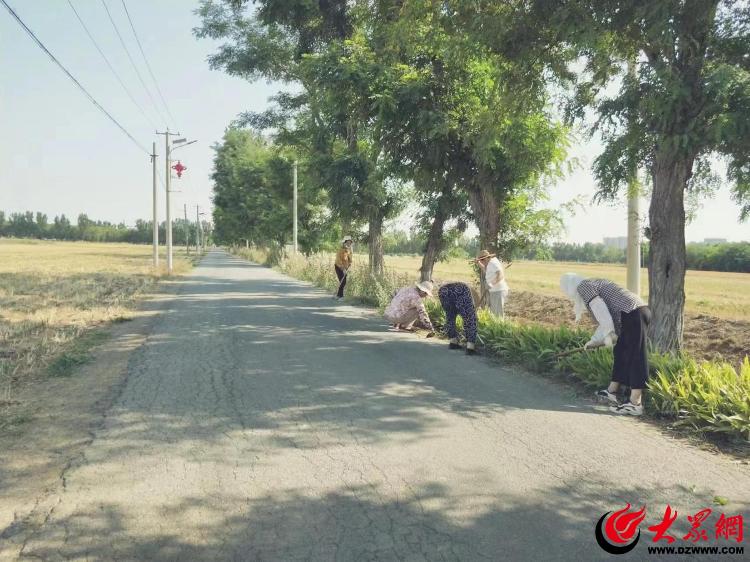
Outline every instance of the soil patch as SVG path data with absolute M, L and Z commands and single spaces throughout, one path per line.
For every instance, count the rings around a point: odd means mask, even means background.
M 684 348 L 687 353 L 700 360 L 724 360 L 738 367 L 745 357 L 750 355 L 750 321 L 729 320 L 703 314 L 686 313 L 685 317 L 684 336 Z M 522 323 L 536 323 L 551 326 L 574 326 L 575 322 L 572 305 L 566 298 L 540 294 L 526 291 L 512 291 L 506 305 L 506 310 L 509 317 Z M 595 325 L 590 315 L 586 314 L 581 321 L 580 326 L 594 329 Z

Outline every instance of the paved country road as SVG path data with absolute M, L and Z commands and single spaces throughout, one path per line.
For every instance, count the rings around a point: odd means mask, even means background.
M 328 295 L 273 271 L 213 250 L 193 272 L 130 361 L 126 383 L 81 460 L 65 471 L 60 501 L 46 522 L 25 542 L 21 559 L 138 560 L 595 560 L 609 558 L 594 542 L 594 525 L 601 515 L 631 503 L 648 506 L 641 542 L 624 560 L 656 559 L 645 551 L 653 535 L 644 528 L 659 522 L 668 503 L 680 513 L 673 534 L 681 538 L 689 527 L 686 516 L 706 507 L 750 516 L 750 473 L 748 467 L 677 441 L 647 423 L 603 414 L 558 385 L 513 368 L 448 350 L 446 344 L 391 332 L 374 312 L 335 303 Z M 714 495 L 729 497 L 730 506 L 711 506 Z M 715 541 L 712 515 L 707 545 L 737 544 Z

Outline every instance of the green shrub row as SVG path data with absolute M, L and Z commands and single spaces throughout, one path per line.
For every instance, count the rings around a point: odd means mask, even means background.
M 646 395 L 648 412 L 674 418 L 675 424 L 699 432 L 725 433 L 750 439 L 750 361 L 747 357 L 738 372 L 731 364 L 720 362 L 698 362 L 690 358 L 651 352 L 649 356 L 651 374 Z M 560 352 L 580 347 L 590 338 L 590 331 L 565 327 L 551 328 L 499 320 L 485 310 L 480 310 L 478 316 L 478 336 L 488 353 L 541 374 L 560 373 L 570 374 L 589 388 L 602 388 L 609 383 L 613 364 L 612 350 L 603 348 L 557 358 Z M 387 305 L 396 290 L 413 282 L 408 275 L 389 272 L 382 276 L 373 276 L 365 266 L 354 264 L 347 282 L 346 293 L 348 299 L 382 309 Z M 283 257 L 277 264 L 278 269 L 293 277 L 308 281 L 333 293 L 338 285 L 330 255 L 316 255 L 311 257 Z M 435 326 L 444 326 L 444 312 L 437 299 L 428 299 L 425 305 Z M 266 261 L 266 256 L 257 250 L 238 249 L 235 253 L 259 263 Z

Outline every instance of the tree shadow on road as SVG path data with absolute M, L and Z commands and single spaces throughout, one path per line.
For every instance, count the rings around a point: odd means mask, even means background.
M 517 410 L 556 411 L 586 416 L 598 412 L 543 379 L 449 350 L 444 343 L 423 341 L 410 335 L 388 332 L 386 323 L 367 310 L 336 305 L 303 283 L 262 279 L 257 281 L 224 279 L 221 286 L 196 281 L 183 285 L 179 299 L 158 319 L 153 333 L 131 361 L 128 385 L 111 418 L 117 430 L 108 435 L 121 443 L 124 454 L 164 435 L 188 439 L 195 433 L 220 437 L 234 430 L 268 430 L 269 435 L 260 436 L 276 447 L 321 447 L 321 434 L 330 442 L 355 439 L 367 445 L 390 439 L 405 444 L 440 433 L 453 415 L 480 422 Z M 297 428 L 292 438 L 277 428 Z M 317 441 L 306 438 L 315 433 Z
M 602 514 L 633 504 L 636 510 L 646 504 L 646 519 L 641 525 L 642 539 L 628 559 L 660 559 L 645 552 L 654 535 L 645 528 L 659 522 L 668 502 L 681 516 L 669 532 L 680 541 L 689 528 L 686 515 L 694 513 L 681 505 L 691 492 L 678 486 L 667 489 L 623 489 L 602 480 L 580 481 L 540 490 L 531 483 L 525 492 L 505 496 L 468 494 L 450 483 L 427 482 L 415 487 L 385 480 L 378 483 L 355 483 L 320 494 L 294 487 L 263 494 L 234 488 L 217 497 L 190 497 L 163 505 L 152 505 L 147 498 L 133 497 L 134 508 L 127 514 L 115 503 L 104 501 L 99 506 L 80 506 L 78 511 L 51 518 L 50 524 L 28 542 L 23 554 L 41 559 L 142 560 L 580 560 L 609 559 L 595 542 L 594 525 Z M 682 559 L 671 555 L 668 560 Z

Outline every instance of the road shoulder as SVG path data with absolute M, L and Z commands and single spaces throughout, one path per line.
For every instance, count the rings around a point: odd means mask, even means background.
M 131 355 L 142 345 L 162 311 L 166 310 L 173 298 L 180 291 L 180 282 L 159 283 L 157 292 L 144 298 L 129 321 L 113 324 L 96 330 L 104 335 L 103 342 L 92 349 L 92 359 L 67 377 L 39 377 L 32 383 L 20 388 L 16 397 L 21 406 L 18 414 L 26 421 L 0 437 L 0 560 L 15 560 L 28 537 L 47 520 L 60 500 L 60 494 L 65 488 L 65 473 L 83 459 L 85 449 L 92 441 L 97 429 L 105 422 L 107 413 L 126 383 Z

